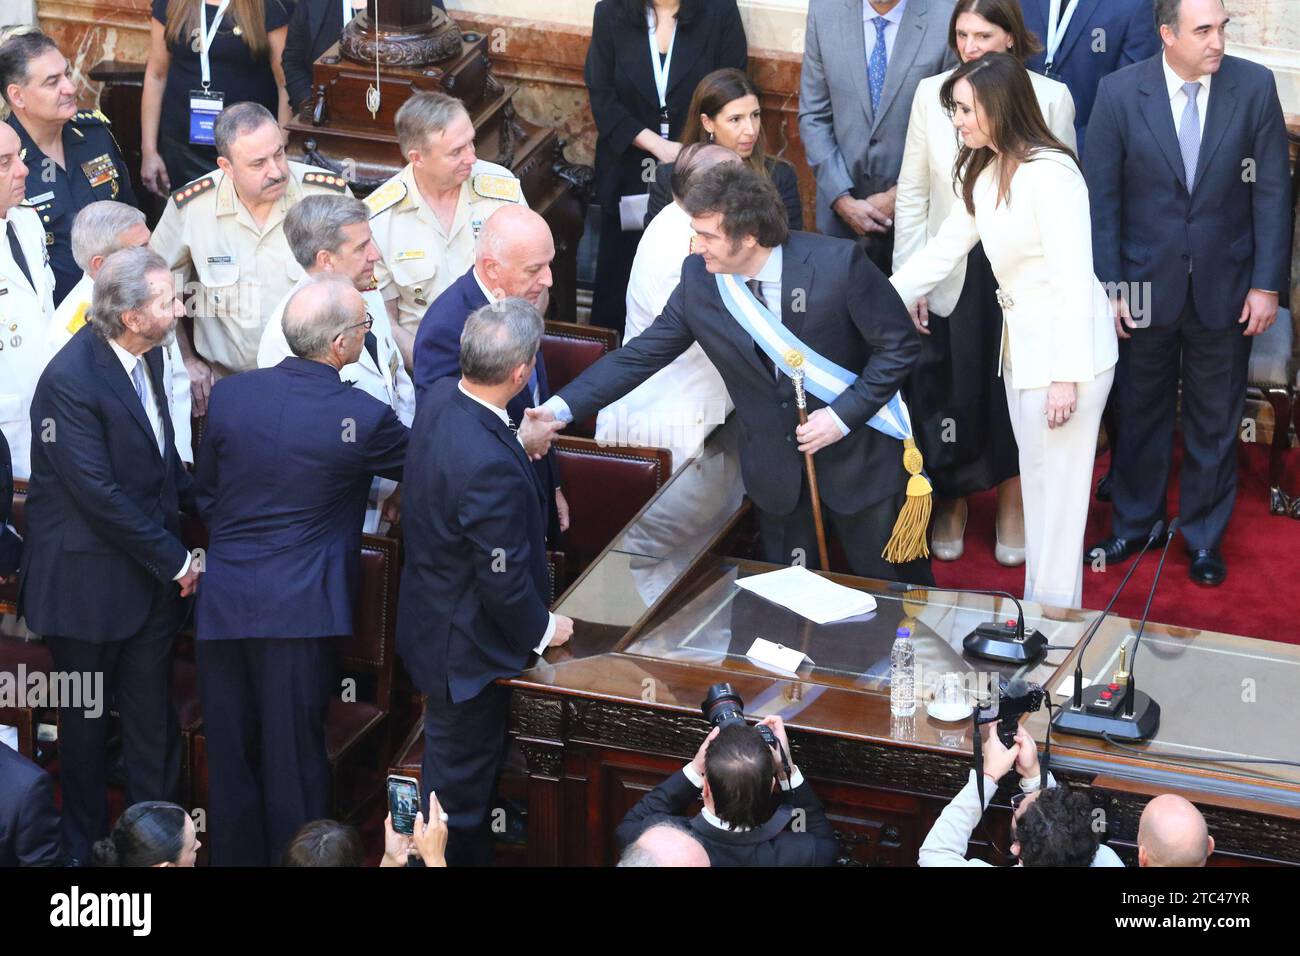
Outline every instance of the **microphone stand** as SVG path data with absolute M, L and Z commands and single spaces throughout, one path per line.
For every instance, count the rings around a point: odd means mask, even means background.
M 1047 640 L 1041 631 L 1033 628 L 1026 629 L 1022 604 L 1011 592 L 969 588 L 947 588 L 934 585 L 911 585 L 893 581 L 888 587 L 893 591 L 930 590 L 959 594 L 966 593 L 1005 597 L 1011 600 L 1017 608 L 1017 619 L 1013 621 L 994 621 L 980 624 L 962 640 L 963 651 L 971 656 L 1003 663 L 1023 665 L 1036 663 L 1048 650 Z

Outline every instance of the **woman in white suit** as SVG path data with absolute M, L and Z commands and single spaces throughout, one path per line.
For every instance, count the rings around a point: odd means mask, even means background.
M 1025 67 L 1009 53 L 991 53 L 961 65 L 944 83 L 940 98 L 963 142 L 954 171 L 961 194 L 935 235 L 890 280 L 909 308 L 939 285 L 980 241 L 999 285 L 996 294 L 1002 310 L 1001 368 L 1010 419 L 1019 452 L 1026 536 L 1026 598 L 1042 603 L 1077 608 L 1082 597 L 1082 549 L 1097 431 L 1119 353 L 1108 296 L 1094 275 L 1088 191 L 1074 152 L 1047 128 Z
M 968 495 L 997 487 L 998 498 L 994 556 L 1001 564 L 1017 567 L 1025 562 L 1023 514 L 1017 450 L 998 373 L 998 347 L 1003 319 L 994 294 L 996 284 L 982 247 L 978 245 L 913 309 L 913 319 L 922 337 L 922 353 L 907 383 L 909 408 L 936 495 L 932 553 L 939 560 L 955 560 L 963 554 Z M 940 92 L 952 70 L 922 80 L 914 96 L 897 191 L 893 264 L 896 271 L 935 235 L 957 198 L 952 173 L 961 143 L 940 100 Z M 991 52 L 1010 53 L 1023 63 L 1043 48 L 1026 26 L 1018 0 L 957 0 L 949 25 L 949 45 L 963 64 Z M 1033 72 L 1028 76 L 1048 129 L 1068 147 L 1075 150 L 1074 103 L 1067 86 Z

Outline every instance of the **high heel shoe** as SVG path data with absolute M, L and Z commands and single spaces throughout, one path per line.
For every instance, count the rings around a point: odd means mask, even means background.
M 1024 566 L 1026 559 L 1026 551 L 1024 545 L 1024 526 L 1023 505 L 1018 486 L 1007 482 L 999 489 L 997 514 L 995 520 L 995 558 L 1000 565 L 1007 567 L 1015 567 Z M 1017 518 L 1021 528 L 1019 545 L 1003 544 L 1002 528 L 1004 521 L 1010 524 L 1013 517 Z
M 934 522 L 935 533 L 931 545 L 931 554 L 936 559 L 944 561 L 955 561 L 964 554 L 964 534 L 968 518 L 968 509 L 964 498 L 951 502 L 945 502 Z M 956 526 L 955 537 L 941 538 L 940 533 L 952 534 L 952 526 Z M 960 514 L 960 523 L 954 519 Z

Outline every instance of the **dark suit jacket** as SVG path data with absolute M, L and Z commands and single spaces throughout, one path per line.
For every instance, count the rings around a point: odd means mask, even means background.
M 22 866 L 61 866 L 66 862 L 62 848 L 60 816 L 55 806 L 53 778 L 41 768 L 7 746 L 0 744 L 0 868 Z
M 27 532 L 20 602 L 29 627 L 37 633 L 100 642 L 123 640 L 140 630 L 162 588 L 162 600 L 173 601 L 178 625 L 187 607 L 172 580 L 184 565 L 187 551 L 180 538 L 179 511 L 194 508 L 192 481 L 177 454 L 166 400 L 157 402 L 165 434 L 162 454 L 130 378 L 111 349 L 87 324 L 50 361 L 37 384 L 31 409 L 33 435 L 31 476 L 26 511 Z M 155 396 L 165 395 L 161 349 L 156 347 L 144 355 Z
M 416 409 L 403 502 L 405 555 L 397 620 L 397 650 L 419 690 L 437 699 L 459 702 L 471 699 L 494 680 L 519 674 L 548 628 L 547 569 L 544 546 L 546 490 L 541 486 L 518 440 L 492 412 L 460 392 L 457 379 L 446 378 L 436 382 Z
M 0 577 L 6 577 L 16 573 L 20 564 L 22 549 L 22 540 L 6 526 L 12 519 L 14 488 L 11 457 L 7 439 L 0 431 Z
M 360 580 L 361 530 L 372 476 L 401 480 L 409 433 L 390 407 L 339 379 L 334 367 L 291 356 L 275 367 L 250 371 L 221 380 L 212 390 L 204 435 L 196 459 L 197 502 L 210 534 L 205 570 L 199 585 L 195 630 L 199 639 L 282 638 L 322 637 L 352 634 L 353 607 Z
M 687 822 L 695 836 L 706 849 L 712 866 L 830 866 L 838 851 L 833 829 L 810 784 L 806 781 L 797 788 L 782 792 L 781 806 L 762 826 L 746 832 L 731 832 L 714 826 L 698 814 Z M 621 850 L 634 841 L 649 827 L 673 817 L 683 817 L 699 797 L 699 791 L 680 769 L 648 794 L 630 810 L 616 830 L 616 840 Z M 789 830 L 797 809 L 804 813 L 804 833 Z
M 1091 120 L 1085 170 L 1091 201 L 1095 271 L 1101 282 L 1150 283 L 1142 295 L 1154 326 L 1175 322 L 1186 301 L 1190 261 L 1192 294 L 1199 321 L 1209 328 L 1227 328 L 1238 320 L 1246 294 L 1251 287 L 1280 292 L 1289 281 L 1290 197 L 1287 135 L 1273 75 L 1266 67 L 1226 55 L 1209 88 L 1197 170 L 1190 196 L 1162 66 L 1162 53 L 1103 78 Z
M 778 190 L 787 211 L 789 228 L 793 231 L 803 229 L 803 216 L 797 177 L 793 166 L 786 161 L 769 156 L 765 158 L 765 167 L 768 175 Z M 667 205 L 673 201 L 671 179 L 675 163 L 659 164 L 656 170 L 654 183 L 650 188 L 647 212 L 644 221 L 645 227 Z
M 340 0 L 298 0 L 289 21 L 282 61 L 283 70 L 291 107 L 295 109 L 312 94 L 312 63 L 338 41 L 343 29 L 342 5 Z M 443 0 L 432 0 L 432 5 L 445 11 Z
M 794 231 L 784 247 L 782 279 L 782 322 L 812 348 L 846 369 L 861 371 L 855 382 L 830 405 L 851 432 L 816 454 L 819 489 L 826 506 L 845 514 L 853 514 L 902 490 L 907 476 L 901 464 L 902 444 L 865 424 L 898 391 L 920 351 L 919 338 L 903 304 L 886 279 L 854 242 Z M 713 275 L 706 270 L 702 256 L 691 255 L 684 260 L 681 281 L 659 317 L 640 336 L 606 356 L 557 393 L 579 421 L 617 399 L 698 342 L 724 380 L 741 422 L 741 467 L 746 490 L 760 508 L 777 515 L 790 514 L 796 506 L 805 465 L 793 436 L 798 420 L 793 386 L 784 375 L 775 381 L 761 361 L 752 340 L 724 307 Z M 809 413 L 825 405 L 809 394 Z
M 659 132 L 659 107 L 645 23 L 628 24 L 620 20 L 612 3 L 602 0 L 594 8 L 592 35 L 583 72 L 598 133 L 595 162 L 595 191 L 599 205 L 616 210 L 619 196 L 646 193 L 648 182 L 642 177 L 644 161 L 654 162 L 651 155 L 634 146 L 632 141 L 644 128 Z M 703 0 L 692 24 L 678 27 L 669 72 L 667 94 L 670 139 L 680 141 L 692 95 L 702 77 L 723 67 L 747 68 L 747 43 L 735 0 Z
M 1161 50 L 1161 43 L 1155 26 L 1152 0 L 1081 0 L 1055 56 L 1052 76 L 1067 85 L 1074 100 L 1078 153 L 1084 156 L 1085 138 L 1099 83 L 1103 77 L 1133 63 L 1146 59 Z M 1026 25 L 1046 47 L 1049 20 L 1049 0 L 1020 0 Z M 1031 58 L 1026 64 L 1029 70 L 1045 73 L 1045 50 Z M 1094 43 L 1094 37 L 1104 36 L 1105 44 Z

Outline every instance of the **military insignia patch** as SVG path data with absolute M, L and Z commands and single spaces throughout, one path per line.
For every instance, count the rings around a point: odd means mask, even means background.
M 303 175 L 302 184 L 327 188 L 340 193 L 345 192 L 348 187 L 347 181 L 344 177 L 327 172 L 308 172 Z
M 215 181 L 211 176 L 206 176 L 192 182 L 172 193 L 171 197 L 177 207 L 181 207 L 190 201 L 196 196 L 212 189 L 215 185 Z
M 94 188 L 117 179 L 119 172 L 110 154 L 105 153 L 81 164 L 81 168 L 91 187 Z
M 522 197 L 519 181 L 512 177 L 481 174 L 472 177 L 472 188 L 479 197 L 515 202 L 520 202 Z
M 401 201 L 407 195 L 407 186 L 399 179 L 393 179 L 370 194 L 365 200 L 372 218 Z
M 83 302 L 74 313 L 71 319 L 66 326 L 66 331 L 70 334 L 75 334 L 80 328 L 86 324 L 86 319 L 89 303 Z

